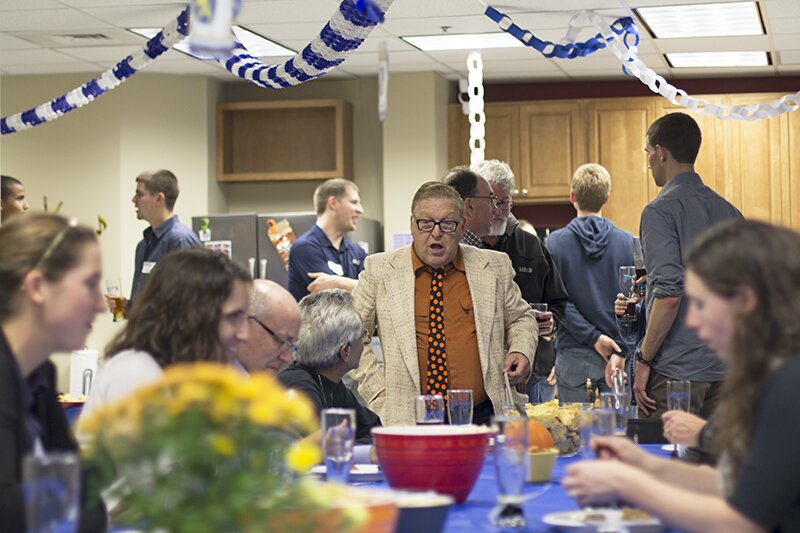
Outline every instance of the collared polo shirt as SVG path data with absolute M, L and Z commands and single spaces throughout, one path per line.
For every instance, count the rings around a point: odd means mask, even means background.
M 475 322 L 474 310 L 462 255 L 460 249 L 453 261 L 444 267 L 445 272 L 443 288 L 444 310 L 443 309 L 446 345 L 448 380 L 448 389 L 471 389 L 473 393 L 473 405 L 479 405 L 487 399 L 480 359 Z M 433 269 L 421 261 L 412 246 L 412 267 L 415 273 L 415 321 L 421 392 L 425 393 L 429 341 L 430 291 Z
M 309 293 L 307 286 L 313 281 L 307 273 L 320 272 L 356 279 L 364 269 L 364 261 L 367 255 L 364 249 L 348 240 L 343 238 L 338 249 L 334 246 L 321 228 L 315 224 L 311 229 L 302 235 L 295 241 L 290 250 L 288 276 L 288 290 L 298 301 Z
M 155 228 L 149 227 L 144 230 L 142 239 L 137 245 L 135 255 L 135 268 L 129 306 L 133 303 L 136 295 L 142 287 L 148 276 L 159 260 L 170 252 L 180 249 L 198 246 L 202 246 L 197 236 L 187 227 L 180 222 L 177 214 L 173 216 Z

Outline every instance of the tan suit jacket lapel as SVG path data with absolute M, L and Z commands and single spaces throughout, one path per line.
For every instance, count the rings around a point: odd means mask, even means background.
M 415 315 L 415 277 L 412 267 L 410 246 L 405 253 L 399 254 L 390 262 L 393 269 L 386 277 L 386 289 L 388 294 L 396 296 L 396 304 L 392 306 L 390 314 L 394 334 L 399 346 L 402 357 L 415 384 L 417 390 L 420 390 L 419 362 L 417 349 Z
M 487 259 L 463 246 L 461 248 L 473 306 L 480 360 L 484 376 L 489 366 L 490 350 L 490 336 L 495 313 L 496 285 L 496 275 L 489 267 Z

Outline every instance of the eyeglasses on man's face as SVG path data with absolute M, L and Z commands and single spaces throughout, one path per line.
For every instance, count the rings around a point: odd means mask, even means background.
M 446 220 L 435 221 L 430 219 L 415 219 L 415 222 L 419 230 L 423 232 L 431 232 L 438 225 L 442 233 L 453 233 L 457 228 L 460 221 Z
M 498 207 L 498 199 L 496 196 L 492 195 L 475 195 L 474 196 L 470 196 L 466 197 L 469 198 L 488 199 L 490 204 L 494 207 Z
M 504 210 L 511 209 L 514 205 L 513 198 L 509 197 L 505 197 L 503 198 L 499 198 L 495 204 L 498 209 Z
M 275 341 L 279 343 L 281 352 L 282 351 L 288 348 L 293 352 L 298 352 L 298 346 L 294 343 L 288 340 L 284 339 L 278 335 L 271 329 L 253 315 L 250 315 L 247 317 L 255 322 L 269 334 Z

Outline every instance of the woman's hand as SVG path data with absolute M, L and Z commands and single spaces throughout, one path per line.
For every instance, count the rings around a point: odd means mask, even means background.
M 700 433 L 707 423 L 707 421 L 695 415 L 681 411 L 672 410 L 667 412 L 662 415 L 662 420 L 664 425 L 663 432 L 664 436 L 670 443 L 689 446 L 697 446 Z
M 596 452 L 599 459 L 609 459 L 624 463 L 640 469 L 648 471 L 650 467 L 653 457 L 642 449 L 632 441 L 624 437 L 592 437 L 591 446 Z
M 567 491 L 568 495 L 574 499 L 582 506 L 590 504 L 609 504 L 618 503 L 625 487 L 630 484 L 630 480 L 641 477 L 642 473 L 634 467 L 615 461 L 582 461 L 571 465 L 567 469 L 562 484 Z

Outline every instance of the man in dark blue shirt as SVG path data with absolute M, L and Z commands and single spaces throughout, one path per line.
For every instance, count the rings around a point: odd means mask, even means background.
M 298 301 L 311 292 L 316 292 L 328 289 L 338 288 L 350 291 L 354 288 L 359 274 L 364 268 L 364 261 L 367 254 L 361 247 L 344 238 L 345 233 L 355 230 L 359 216 L 363 213 L 357 186 L 348 180 L 336 178 L 326 181 L 315 190 L 314 200 L 317 216 L 316 224 L 296 240 L 291 249 L 288 268 L 289 290 Z
M 142 172 L 136 179 L 137 186 L 132 201 L 136 208 L 137 219 L 148 221 L 150 225 L 143 233 L 143 238 L 137 245 L 135 255 L 135 266 L 130 301 L 123 299 L 123 304 L 126 309 L 130 306 L 152 270 L 162 257 L 175 250 L 202 245 L 193 231 L 181 223 L 173 211 L 179 192 L 177 177 L 167 169 Z M 113 300 L 107 298 L 112 313 L 114 309 Z

